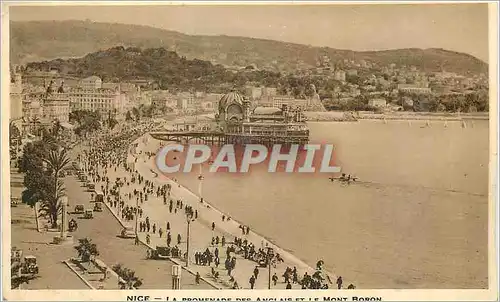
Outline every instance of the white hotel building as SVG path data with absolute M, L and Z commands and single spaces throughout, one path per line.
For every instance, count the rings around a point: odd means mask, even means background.
M 68 93 L 70 104 L 70 111 L 79 110 L 99 111 L 102 116 L 106 115 L 111 112 L 112 113 L 123 114 L 128 107 L 127 105 L 128 100 L 126 95 L 122 94 L 119 89 L 106 89 L 102 88 L 102 80 L 96 76 L 92 76 L 85 79 L 81 80 L 80 87 L 71 89 Z

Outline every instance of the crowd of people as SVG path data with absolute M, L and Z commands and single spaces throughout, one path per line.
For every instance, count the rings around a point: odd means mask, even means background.
M 83 162 L 90 177 L 94 183 L 101 182 L 101 189 L 107 203 L 125 221 L 136 221 L 137 232 L 146 234 L 146 244 L 151 244 L 152 235 L 161 240 L 168 248 L 170 256 L 187 259 L 187 252 L 182 254 L 180 248 L 183 238 L 182 233 L 172 234 L 172 224 L 168 221 L 152 221 L 142 207 L 146 203 L 154 196 L 168 209 L 168 213 L 174 215 L 184 215 L 193 221 L 198 221 L 200 213 L 193 205 L 189 205 L 181 199 L 175 198 L 170 184 L 158 184 L 143 177 L 127 160 L 133 141 L 149 130 L 154 125 L 146 124 L 138 127 L 123 130 L 118 134 L 107 134 L 91 139 L 88 150 L 84 151 L 78 159 Z M 238 225 L 241 232 L 240 237 L 229 234 L 217 234 L 215 220 L 210 225 L 213 235 L 207 242 L 207 249 L 194 253 L 194 263 L 200 267 L 210 267 L 210 275 L 216 280 L 221 278 L 219 270 L 223 268 L 226 272 L 232 288 L 240 288 L 236 278 L 233 273 L 239 261 L 251 261 L 255 263 L 255 267 L 248 281 L 249 287 L 253 289 L 259 277 L 259 270 L 271 266 L 276 268 L 278 264 L 286 262 L 282 256 L 271 248 L 263 244 L 259 247 L 249 240 L 250 227 L 243 225 Z M 327 288 L 333 283 L 328 275 L 323 269 L 322 264 L 310 275 L 306 271 L 300 279 L 297 267 L 287 267 L 281 276 L 285 287 L 291 289 L 294 284 L 299 285 L 304 289 L 318 289 Z M 124 177 L 111 178 L 109 171 L 117 171 L 118 167 L 124 169 L 128 174 Z M 274 273 L 272 277 L 272 284 L 276 287 L 280 283 L 278 275 Z M 231 221 L 230 217 L 222 214 L 222 223 Z M 338 288 L 342 288 L 342 278 L 338 277 L 336 283 Z M 155 156 L 150 151 L 142 154 L 149 158 Z M 148 258 L 153 255 L 153 251 L 148 251 Z M 201 197 L 200 204 L 205 204 Z M 139 157 L 135 156 L 135 164 Z M 355 288 L 352 284 L 347 288 Z M 124 193 L 126 187 L 129 193 Z M 202 277 L 197 273 L 197 279 Z

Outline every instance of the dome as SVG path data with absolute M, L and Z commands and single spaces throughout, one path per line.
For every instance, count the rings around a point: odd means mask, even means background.
M 223 112 L 230 104 L 234 104 L 235 103 L 241 105 L 243 105 L 244 100 L 242 96 L 236 92 L 233 91 L 225 95 L 219 100 L 219 104 L 218 109 L 219 107 L 219 112 Z

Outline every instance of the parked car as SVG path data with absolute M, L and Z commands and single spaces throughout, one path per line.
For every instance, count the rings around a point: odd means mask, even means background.
M 75 208 L 74 212 L 77 214 L 83 214 L 85 210 L 84 209 L 84 205 L 80 204 L 79 204 L 75 206 Z
M 121 230 L 120 237 L 123 238 L 131 239 L 136 238 L 136 235 L 134 229 L 131 227 L 127 227 Z
M 91 209 L 87 209 L 86 211 L 85 209 L 84 218 L 87 219 L 93 219 L 93 210 Z
M 93 211 L 97 212 L 101 212 L 103 211 L 102 208 L 102 203 L 100 202 L 95 202 L 94 206 Z

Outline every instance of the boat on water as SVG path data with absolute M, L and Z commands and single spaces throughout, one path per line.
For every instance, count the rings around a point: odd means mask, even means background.
M 359 181 L 359 178 L 349 174 L 350 175 L 343 174 L 339 177 L 329 177 L 329 180 L 332 182 L 336 181 L 346 183 L 354 182 Z

